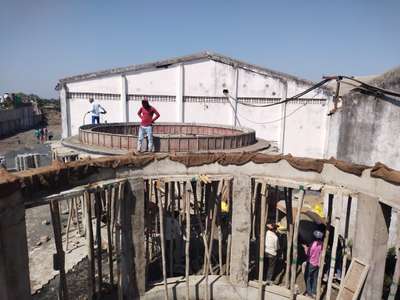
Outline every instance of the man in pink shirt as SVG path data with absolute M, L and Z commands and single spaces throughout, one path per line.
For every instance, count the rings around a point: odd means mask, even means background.
M 139 129 L 137 149 L 138 152 L 141 152 L 142 144 L 145 134 L 147 135 L 148 141 L 148 150 L 154 153 L 153 137 L 152 126 L 155 121 L 161 116 L 156 109 L 150 105 L 147 99 L 143 99 L 142 102 L 142 106 L 137 113 L 141 120 L 141 124 Z
M 313 232 L 315 238 L 310 247 L 305 247 L 307 255 L 306 279 L 306 289 L 307 295 L 311 297 L 315 297 L 318 273 L 320 262 L 320 258 L 323 246 L 322 239 L 323 233 L 317 230 Z

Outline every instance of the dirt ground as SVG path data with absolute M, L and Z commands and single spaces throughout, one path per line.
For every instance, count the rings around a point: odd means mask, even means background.
M 49 142 L 39 143 L 34 135 L 34 129 L 22 131 L 12 136 L 0 139 L 0 155 L 4 155 L 6 159 L 6 165 L 8 169 L 14 168 L 16 155 L 26 153 L 38 153 L 42 154 L 41 159 L 41 165 L 48 165 L 51 161 L 50 149 Z M 53 140 L 61 140 L 61 119 L 59 111 L 47 110 L 44 113 L 44 117 L 47 123 L 48 132 L 53 135 Z

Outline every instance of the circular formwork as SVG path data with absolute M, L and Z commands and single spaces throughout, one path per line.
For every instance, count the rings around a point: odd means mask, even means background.
M 196 152 L 218 150 L 228 150 L 246 147 L 257 143 L 255 131 L 251 129 L 240 127 L 241 128 L 219 125 L 186 123 L 157 123 L 153 125 L 153 136 L 155 151 L 164 152 Z M 103 147 L 112 149 L 131 150 L 136 149 L 139 127 L 140 123 L 110 123 L 106 124 L 84 125 L 79 128 L 79 142 L 85 145 Z

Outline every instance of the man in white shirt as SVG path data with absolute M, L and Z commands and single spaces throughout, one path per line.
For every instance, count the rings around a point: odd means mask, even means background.
M 105 114 L 106 112 L 106 110 L 99 104 L 95 102 L 93 98 L 89 98 L 89 101 L 92 105 L 92 109 L 87 113 L 91 113 L 92 115 L 92 124 L 99 124 L 100 122 L 100 114 Z M 101 109 L 102 111 L 99 110 Z
M 266 279 L 268 283 L 272 282 L 275 270 L 275 267 L 277 259 L 277 253 L 279 249 L 279 241 L 278 237 L 276 233 L 276 228 L 277 228 L 275 224 L 267 224 L 267 230 L 265 240 L 265 260 L 267 264 L 266 268 L 267 270 L 267 274 Z

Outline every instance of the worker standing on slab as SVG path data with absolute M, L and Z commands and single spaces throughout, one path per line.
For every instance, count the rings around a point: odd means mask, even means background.
M 100 114 L 105 114 L 106 112 L 106 111 L 100 104 L 95 102 L 93 98 L 89 98 L 90 105 L 91 103 L 92 105 L 92 109 L 87 112 L 92 114 L 92 124 L 99 124 L 100 122 Z
M 271 284 L 274 278 L 273 277 L 275 272 L 275 268 L 277 260 L 277 255 L 279 248 L 279 240 L 276 231 L 277 227 L 276 224 L 267 224 L 267 229 L 265 240 L 265 256 L 267 265 L 265 269 L 267 270 L 267 273 L 266 278 L 267 284 Z
M 154 152 L 153 137 L 153 123 L 161 116 L 156 109 L 150 105 L 147 99 L 143 99 L 142 102 L 142 106 L 137 113 L 141 120 L 141 124 L 139 128 L 138 138 L 137 151 L 141 153 L 142 147 L 142 143 L 146 133 L 148 140 L 148 151 Z

